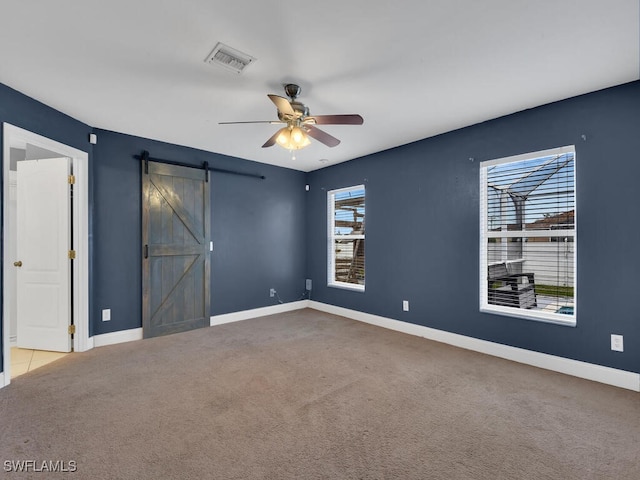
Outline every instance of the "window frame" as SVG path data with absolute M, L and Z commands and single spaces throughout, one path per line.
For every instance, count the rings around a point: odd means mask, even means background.
M 484 161 L 480 163 L 480 236 L 479 289 L 480 293 L 479 304 L 480 312 L 489 313 L 518 318 L 573 327 L 577 325 L 577 300 L 578 296 L 577 271 L 577 192 L 576 172 L 577 158 L 574 144 L 562 147 Z M 522 230 L 506 231 L 491 233 L 488 228 L 488 168 L 492 166 L 536 159 L 569 153 L 573 154 L 573 184 L 574 228 L 569 230 L 560 230 L 562 235 L 572 237 L 573 243 L 573 315 L 537 310 L 531 310 L 508 306 L 495 305 L 488 302 L 488 238 L 533 237 L 549 237 L 549 231 L 539 230 Z
M 365 219 L 366 217 L 366 189 L 364 184 L 351 186 L 327 191 L 327 250 L 328 254 L 327 259 L 327 286 L 331 287 L 363 292 L 365 291 L 365 285 L 366 281 L 362 284 L 355 284 L 336 280 L 335 275 L 335 241 L 337 237 L 344 240 L 355 239 L 360 239 L 365 240 L 365 250 L 366 248 L 366 228 L 362 235 L 335 235 L 335 198 L 337 194 L 352 191 L 364 190 L 365 206 Z

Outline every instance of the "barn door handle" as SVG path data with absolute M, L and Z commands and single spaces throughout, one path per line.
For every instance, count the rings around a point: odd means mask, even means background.
M 147 243 L 144 247 L 144 258 L 147 259 L 149 255 L 149 248 Z
M 22 261 L 17 261 L 12 264 L 16 267 L 21 267 L 22 265 Z

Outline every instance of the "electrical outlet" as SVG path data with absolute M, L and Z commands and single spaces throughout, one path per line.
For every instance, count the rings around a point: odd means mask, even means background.
M 271 288 L 269 294 L 270 297 L 274 297 L 276 293 L 276 292 L 275 288 Z
M 624 351 L 623 342 L 623 335 L 612 334 L 611 337 L 611 350 L 614 351 L 622 352 Z
M 102 312 L 102 321 L 110 321 L 111 319 L 111 310 L 109 309 L 103 309 Z
M 409 301 L 407 300 L 403 300 L 402 305 L 403 311 L 409 311 Z
M 306 279 L 305 286 L 307 291 L 311 291 L 312 289 L 312 280 L 310 279 Z

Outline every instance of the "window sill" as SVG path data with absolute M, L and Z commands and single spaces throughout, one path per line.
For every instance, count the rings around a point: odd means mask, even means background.
M 341 289 L 354 291 L 363 292 L 365 291 L 365 286 L 363 285 L 356 284 L 352 284 L 341 282 L 334 282 L 326 284 L 328 287 L 337 288 Z
M 576 315 L 569 315 L 563 314 L 542 312 L 538 310 L 528 310 L 506 307 L 484 305 L 480 307 L 480 312 L 501 315 L 528 320 L 565 326 L 570 327 L 576 327 Z

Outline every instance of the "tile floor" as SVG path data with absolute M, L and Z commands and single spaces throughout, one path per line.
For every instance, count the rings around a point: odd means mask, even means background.
M 47 351 L 23 349 L 16 347 L 11 347 L 11 379 L 38 368 L 61 358 L 68 354 L 66 353 Z

